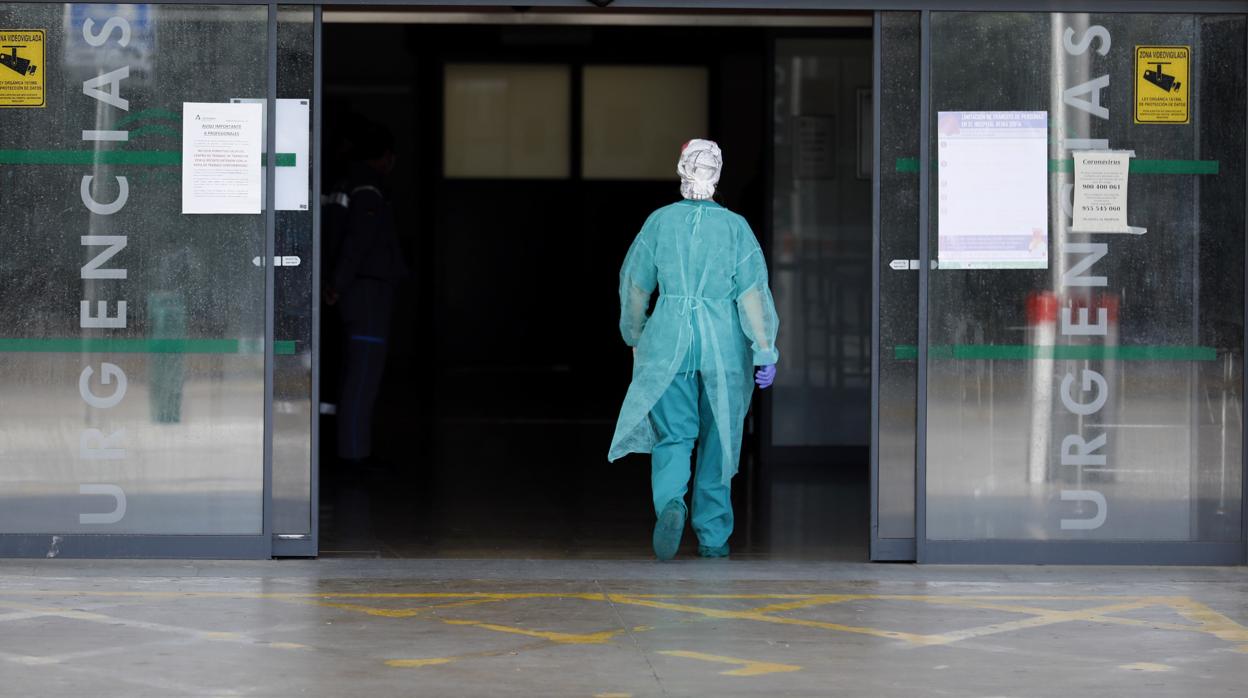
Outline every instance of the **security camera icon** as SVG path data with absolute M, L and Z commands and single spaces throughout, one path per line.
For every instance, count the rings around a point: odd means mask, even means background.
M 18 49 L 26 47 L 22 46 L 14 46 L 6 45 L 1 48 L 10 49 L 10 54 L 0 53 L 0 64 L 23 76 L 35 74 L 37 67 L 31 64 L 30 60 L 17 55 Z
M 1170 62 L 1155 62 L 1150 64 L 1156 66 L 1156 70 L 1145 70 L 1143 76 L 1145 80 L 1153 84 L 1166 92 L 1176 92 L 1181 88 L 1181 83 L 1176 81 L 1176 76 L 1165 74 L 1162 66 L 1170 65 Z

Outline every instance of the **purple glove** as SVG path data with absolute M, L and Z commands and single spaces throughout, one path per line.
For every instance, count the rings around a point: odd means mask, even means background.
M 759 367 L 756 373 L 755 381 L 759 388 L 766 389 L 772 385 L 775 379 L 776 373 L 776 366 L 773 364 Z

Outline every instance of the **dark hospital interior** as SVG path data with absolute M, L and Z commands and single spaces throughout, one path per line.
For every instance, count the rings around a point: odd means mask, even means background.
M 626 250 L 650 211 L 679 199 L 675 148 L 667 171 L 619 174 L 612 157 L 669 113 L 698 123 L 723 147 L 726 163 L 716 200 L 748 218 L 769 260 L 781 321 L 779 377 L 775 389 L 755 395 L 733 491 L 736 525 L 732 554 L 752 559 L 867 559 L 870 374 L 870 180 L 855 172 L 862 136 L 854 115 L 870 82 L 870 30 L 853 27 L 791 30 L 733 27 L 496 26 L 415 24 L 326 24 L 323 193 L 344 173 L 351 134 L 363 123 L 385 124 L 398 159 L 385 187 L 408 268 L 396 300 L 362 488 L 345 491 L 336 464 L 335 415 L 321 415 L 321 555 L 371 557 L 640 558 L 650 556 L 649 457 L 636 455 L 608 464 L 606 454 L 632 366 L 619 332 L 618 272 Z M 344 332 L 334 307 L 322 306 L 321 402 L 335 404 L 342 380 Z M 507 106 L 520 114 L 560 113 L 542 128 L 472 111 L 471 89 L 492 79 L 508 81 Z M 642 82 L 643 104 L 596 104 L 594 81 L 638 80 L 613 68 L 673 69 L 670 82 Z M 822 138 L 833 142 L 823 159 L 797 152 Z M 795 133 L 789 113 L 836 115 L 809 119 Z M 322 266 L 333 269 L 335 251 L 325 246 Z M 486 133 L 493 123 L 512 130 L 505 134 Z

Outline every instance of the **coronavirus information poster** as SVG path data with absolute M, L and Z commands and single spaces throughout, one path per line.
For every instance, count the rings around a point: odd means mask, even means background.
M 1128 176 L 1131 151 L 1080 151 L 1073 154 L 1075 183 L 1072 218 L 1072 231 L 1088 233 L 1130 233 L 1127 219 Z
M 260 214 L 262 209 L 261 162 L 263 123 L 261 106 L 257 104 L 183 103 L 182 208 L 184 214 Z
M 940 269 L 1042 269 L 1048 267 L 1048 112 L 1024 111 L 963 111 L 938 113 L 938 129 L 938 264 Z

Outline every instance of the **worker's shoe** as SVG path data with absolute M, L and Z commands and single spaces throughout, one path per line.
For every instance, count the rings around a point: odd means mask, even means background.
M 725 558 L 729 557 L 729 545 L 726 543 L 720 546 L 710 546 L 700 545 L 698 551 L 700 556 L 704 558 Z
M 671 560 L 676 554 L 679 548 L 685 525 L 686 515 L 686 509 L 684 503 L 679 500 L 673 500 L 668 503 L 659 516 L 653 534 L 653 547 L 656 557 L 661 561 Z

